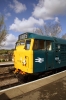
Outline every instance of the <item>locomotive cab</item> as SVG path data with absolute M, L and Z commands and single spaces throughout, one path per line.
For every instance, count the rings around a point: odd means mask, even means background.
M 33 61 L 32 63 L 33 59 L 33 49 L 32 51 L 33 43 L 33 39 L 23 39 L 19 41 L 17 41 L 14 52 L 14 66 L 16 70 L 15 71 L 15 72 L 19 71 L 21 74 L 32 73 L 33 73 L 33 67 L 32 69 L 33 65 Z

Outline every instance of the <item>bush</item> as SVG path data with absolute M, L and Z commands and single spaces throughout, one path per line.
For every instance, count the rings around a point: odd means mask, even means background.
M 5 59 L 0 59 L 0 62 L 5 62 Z
M 2 62 L 5 62 L 5 59 L 3 59 Z

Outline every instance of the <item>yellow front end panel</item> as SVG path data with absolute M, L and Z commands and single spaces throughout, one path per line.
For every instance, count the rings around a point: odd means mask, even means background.
M 15 68 L 27 73 L 33 73 L 33 51 L 31 50 L 26 50 L 21 48 L 21 46 L 19 46 L 18 45 L 17 50 L 14 51 L 14 66 Z

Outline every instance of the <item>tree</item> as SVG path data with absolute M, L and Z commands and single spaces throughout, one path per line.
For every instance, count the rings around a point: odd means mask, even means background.
M 7 34 L 8 34 L 6 28 L 6 26 L 4 22 L 4 18 L 3 15 L 0 15 L 0 47 L 3 45 L 2 42 L 5 42 Z
M 37 34 L 39 34 L 44 35 L 43 30 L 40 28 L 36 28 L 32 31 L 35 32 Z
M 66 33 L 64 34 L 63 34 L 61 38 L 64 39 L 66 39 Z
M 61 32 L 61 27 L 60 23 L 56 22 L 56 23 L 50 25 L 49 28 L 49 33 L 50 31 L 49 35 L 51 36 L 58 37 L 60 32 Z
M 61 26 L 59 22 L 52 23 L 51 22 L 44 24 L 45 25 L 41 28 L 37 28 L 33 31 L 39 34 L 44 35 L 51 36 L 58 37 L 60 32 L 61 32 Z

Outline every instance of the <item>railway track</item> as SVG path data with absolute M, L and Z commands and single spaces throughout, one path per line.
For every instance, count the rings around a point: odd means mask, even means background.
M 2 90 L 7 88 L 9 88 L 14 86 L 16 86 L 24 83 L 23 81 L 18 81 L 17 77 L 13 74 L 13 72 L 9 72 L 9 69 L 13 68 L 13 66 L 0 67 L 0 90 Z M 52 70 L 50 73 L 47 72 L 48 73 L 42 74 L 40 75 L 40 77 L 35 77 L 34 76 L 30 78 L 30 80 L 28 81 L 27 82 L 29 82 L 34 80 L 36 80 L 40 78 L 45 77 L 57 72 L 53 72 Z M 25 83 L 26 83 L 26 82 Z
M 12 73 L 0 73 L 0 81 L 7 80 L 5 79 L 10 79 L 14 77 L 14 74 Z
M 8 79 L 4 81 L 1 81 L 0 86 L 0 90 L 6 89 L 11 87 L 16 86 L 20 84 L 20 81 L 19 83 L 17 78 L 14 78 L 10 80 Z
M 0 90 L 1 90 L 11 87 L 15 86 L 20 84 L 20 83 L 12 71 L 11 73 L 9 69 L 12 69 L 13 67 L 12 65 L 11 67 L 11 63 L 9 67 L 8 65 L 6 66 L 7 65 L 2 66 L 4 67 L 0 66 Z
M 16 77 L 16 75 L 15 77 L 13 73 L 4 73 L 2 74 L 1 72 L 0 77 L 0 90 L 8 88 L 21 84 Z

